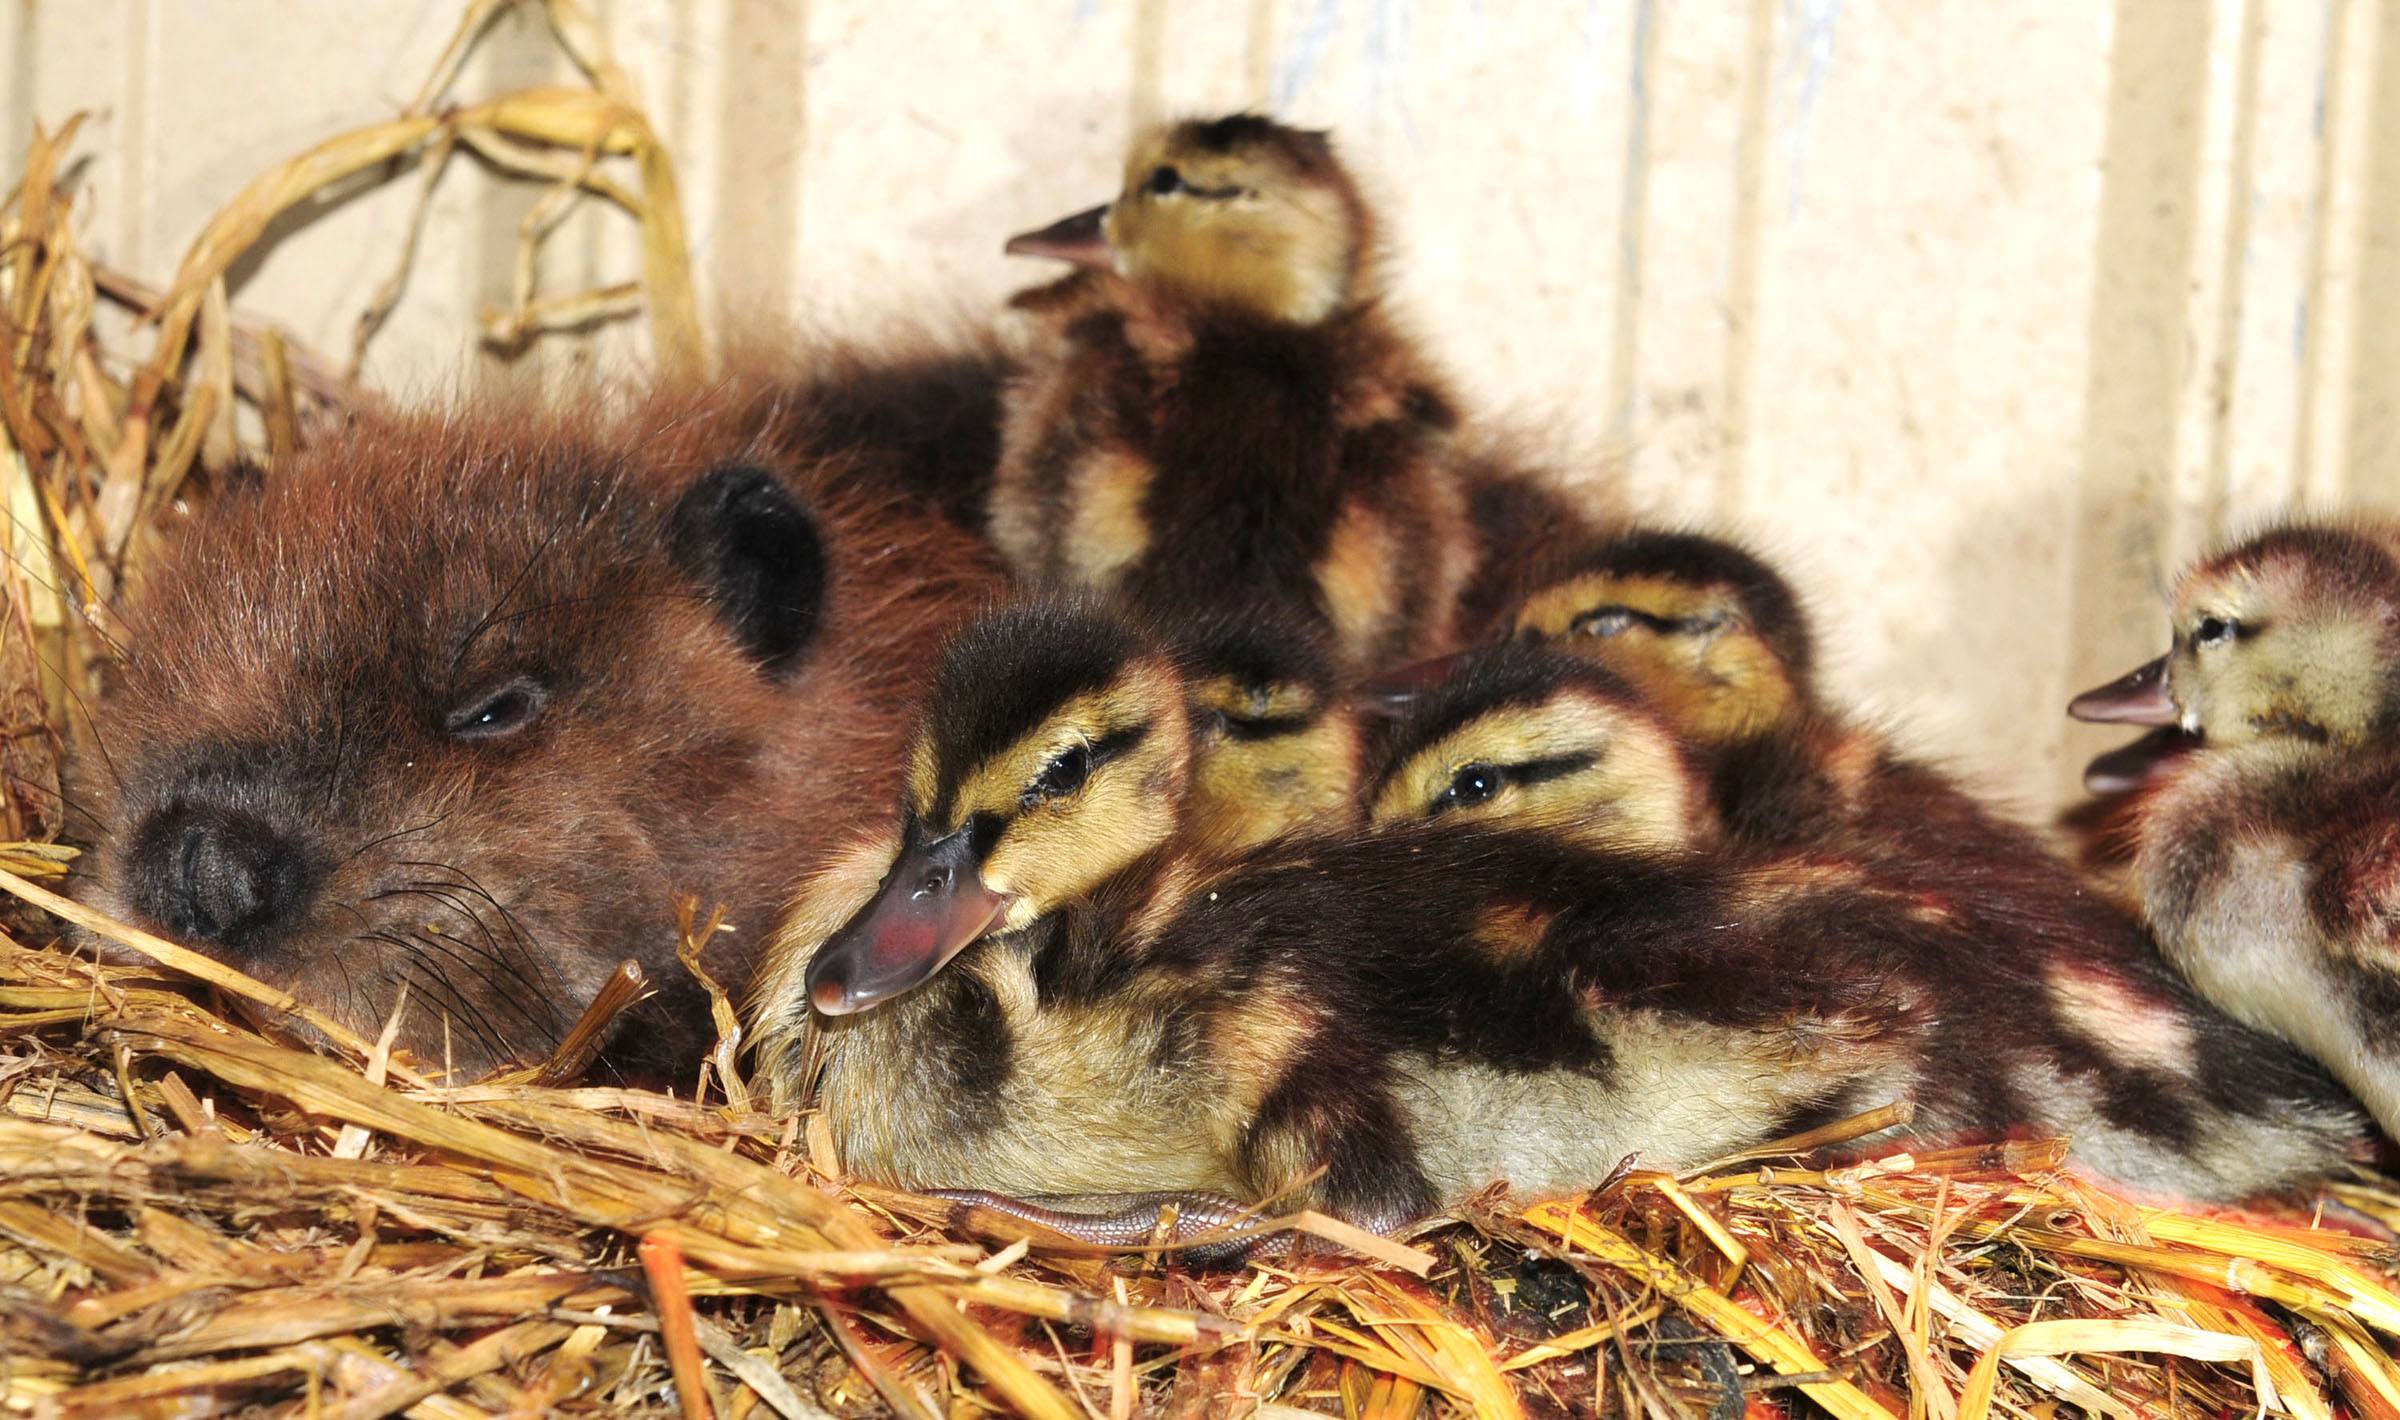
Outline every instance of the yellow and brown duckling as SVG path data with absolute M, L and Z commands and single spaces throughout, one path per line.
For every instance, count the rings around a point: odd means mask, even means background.
M 1607 538 L 1553 562 L 1531 577 L 1505 630 L 1609 667 L 1641 690 L 1702 754 L 1725 832 L 1735 842 L 1789 846 L 1815 842 L 1836 831 L 1879 839 L 1900 852 L 2012 864 L 2036 878 L 2057 878 L 2064 870 L 2032 832 L 1995 814 L 1948 775 L 1901 752 L 1882 729 L 1829 707 L 1816 691 L 1814 638 L 1801 601 L 1787 581 L 1760 557 L 1730 540 L 1690 532 L 1637 530 Z
M 1875 975 L 1832 969 L 1724 978 L 1716 969 L 1793 924 L 1772 910 L 1726 919 L 1716 908 L 1742 890 L 1699 867 L 1640 854 L 1603 854 L 1547 834 L 1444 825 L 1369 836 L 1286 839 L 1226 863 L 1192 853 L 1179 835 L 1194 729 L 1172 660 L 1123 623 L 1085 606 L 1034 605 L 997 612 L 953 641 L 912 756 L 899 832 L 813 888 L 777 932 L 755 1010 L 765 1073 L 786 1106 L 814 1090 L 849 1168 L 872 1180 L 1033 1200 L 1126 1198 L 1125 1207 L 1066 1224 L 1095 1239 L 1138 1239 L 1171 1194 L 1189 1222 L 1227 1216 L 1226 1198 L 1321 1207 L 1368 1227 L 1392 1228 L 1503 1177 L 1534 1194 L 1592 1185 L 1631 1152 L 1665 1165 L 1689 1164 L 1887 1095 L 1910 1069 L 1922 1013 Z
M 1186 617 L 1172 628 L 1195 737 L 1183 833 L 1196 847 L 1222 856 L 1294 833 L 1337 832 L 1356 826 L 1357 796 L 1366 761 L 1365 724 L 1320 630 L 1301 617 L 1279 616 L 1268 607 Z
M 1005 438 L 990 514 L 993 539 L 1020 574 L 1043 584 L 1094 587 L 1163 623 L 1196 611 L 1262 606 L 1317 622 L 1341 666 L 1354 670 L 1426 654 L 1448 638 L 1453 605 L 1473 554 L 1464 499 L 1443 457 L 1455 419 L 1450 398 L 1380 308 L 1372 214 L 1326 136 L 1251 115 L 1172 124 L 1141 139 L 1129 159 L 1123 191 L 1107 205 L 1011 240 L 1008 250 L 1075 261 L 1078 272 L 1023 299 L 1043 331 L 1006 403 Z
M 1805 611 L 1788 581 L 1757 555 L 1729 540 L 1690 532 L 1637 528 L 1604 538 L 1537 565 L 1500 630 L 1502 635 L 1555 643 L 1568 652 L 1608 666 L 1650 696 L 1686 736 L 1713 747 L 1734 743 L 1784 723 L 1814 703 L 1814 642 Z
M 1038 599 L 990 612 L 949 643 L 910 754 L 897 844 L 885 837 L 812 886 L 780 929 L 757 999 L 763 1058 L 784 1104 L 800 1099 L 823 1056 L 819 1095 L 850 1167 L 868 1176 L 911 1185 L 971 1185 L 1010 1194 L 1236 1191 L 1241 1180 L 1227 1159 L 1241 1122 L 1186 1043 L 1168 1038 L 1209 996 L 1184 967 L 1144 969 L 1146 947 L 1226 854 L 1194 764 L 1228 727 L 1316 719 L 1316 706 L 1212 705 L 1231 688 L 1189 678 L 1165 645 L 1097 601 Z M 1345 799 L 1354 785 L 1354 763 L 1339 767 Z M 1214 648 L 1237 664 L 1245 648 Z
M 1706 854 L 1652 880 L 1674 892 L 1646 918 L 1641 904 L 1608 897 L 1573 911 L 1577 932 L 1639 957 L 1649 1000 L 1682 990 L 1696 1006 L 1774 996 L 1788 978 L 1804 975 L 1899 1009 L 1881 1024 L 1905 1050 L 1906 1062 L 1878 1082 L 1918 1107 L 1910 1136 L 1950 1142 L 2019 1133 L 2071 1135 L 2079 1160 L 2117 1181 L 2186 1198 L 2226 1201 L 2305 1182 L 2340 1166 L 2364 1125 L 2336 1082 L 2280 1041 L 2225 1017 L 2180 980 L 2126 913 L 2062 910 L 2007 872 L 1963 873 L 1939 860 L 1844 848 L 1838 835 L 1802 848 L 1720 848 L 1703 776 L 1651 704 L 1606 669 L 1546 648 L 1516 642 L 1459 659 L 1449 679 L 1413 701 L 1373 791 L 1371 818 L 1378 831 L 1523 829 L 1617 858 L 1630 878 L 1641 854 L 1686 849 Z
M 2239 1019 L 2279 1034 L 2324 1063 L 2363 1099 L 2389 1134 L 2400 1128 L 2400 828 L 2400 529 L 2366 524 L 2297 523 L 2274 528 L 2203 560 L 2182 577 L 2173 596 L 2169 653 L 2071 705 L 2079 719 L 2176 726 L 2198 740 L 2168 768 L 2140 806 L 2134 871 L 2144 906 L 2164 949 L 2198 988 Z
M 1417 692 L 1381 748 L 1383 758 L 1367 795 L 1369 825 L 1379 831 L 1420 823 L 1504 823 L 1547 832 L 1600 850 L 1700 851 L 1716 847 L 1723 833 L 1703 767 L 1653 703 L 1616 674 L 1593 663 L 1524 642 L 1444 659 L 1444 679 Z

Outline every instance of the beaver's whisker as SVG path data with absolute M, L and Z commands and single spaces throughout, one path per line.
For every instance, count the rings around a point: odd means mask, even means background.
M 57 599 L 60 605 L 77 618 L 101 643 L 110 656 L 122 660 L 125 654 L 125 647 L 99 622 L 85 614 L 83 598 L 67 588 L 58 580 L 37 575 L 27 561 L 11 551 L 6 554 L 9 561 L 26 580 Z M 10 524 L 38 542 L 47 542 L 47 531 L 39 528 L 28 529 L 23 521 L 9 513 Z
M 113 783 L 122 791 L 125 782 L 109 751 L 99 717 L 95 715 L 89 703 L 76 688 L 72 678 L 48 658 L 37 655 L 37 660 L 72 704 L 91 749 L 97 756 Z
M 419 896 L 428 898 L 470 924 L 482 938 L 485 948 L 495 952 L 500 950 L 499 943 L 493 938 L 489 925 L 457 896 L 450 884 L 413 880 L 398 887 L 370 894 L 370 901 L 378 901 L 399 896 Z
M 424 823 L 392 831 L 372 838 L 361 844 L 343 857 L 342 862 L 346 863 L 355 859 L 367 851 L 383 843 L 414 834 L 425 832 L 437 827 L 457 811 L 453 808 Z
M 396 965 L 399 973 L 420 986 L 446 1020 L 464 1028 L 498 1060 L 506 1060 L 511 1054 L 490 1019 L 474 1001 L 465 995 L 427 958 L 420 941 L 388 934 L 382 938 L 392 943 L 402 954 Z
M 513 578 L 482 616 L 460 641 L 452 657 L 451 673 L 454 677 L 463 665 L 466 656 L 476 642 L 494 623 L 557 541 L 568 529 L 568 519 L 562 518 L 553 524 Z
M 55 788 L 11 771 L 7 774 L 12 789 L 47 795 L 55 799 L 66 813 L 80 816 L 89 822 L 96 836 L 93 841 L 97 843 L 110 841 L 114 836 L 106 821 L 61 789 Z
M 438 933 L 413 932 L 406 935 L 421 955 L 434 952 L 472 977 L 479 975 L 474 965 L 477 960 L 487 961 L 497 974 L 482 975 L 484 982 L 493 988 L 495 1003 L 530 1027 L 554 1034 L 555 1010 L 517 964 L 501 956 L 484 952 L 465 939 Z M 513 988 L 521 988 L 536 1004 L 529 1004 Z
M 514 942 L 531 960 L 546 961 L 546 956 L 537 950 L 537 943 L 507 906 L 485 888 L 474 875 L 453 864 L 404 859 L 398 866 L 422 868 L 453 875 L 457 881 L 452 885 L 486 902 L 497 913 Z

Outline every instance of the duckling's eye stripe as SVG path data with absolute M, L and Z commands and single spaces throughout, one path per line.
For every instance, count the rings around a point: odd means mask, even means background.
M 1228 737 L 1236 741 L 1253 742 L 1280 738 L 1305 731 L 1315 723 L 1315 717 L 1303 715 L 1271 717 L 1241 717 L 1219 712 Z
M 1119 728 L 1106 734 L 1088 746 L 1091 767 L 1095 769 L 1137 746 L 1149 734 L 1150 724 L 1143 722 Z
M 1600 756 L 1595 752 L 1579 752 L 1508 766 L 1507 777 L 1510 783 L 1528 785 L 1551 781 L 1584 771 L 1598 763 Z

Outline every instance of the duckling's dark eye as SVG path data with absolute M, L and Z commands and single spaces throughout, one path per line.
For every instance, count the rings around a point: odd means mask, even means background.
M 1186 184 L 1182 176 L 1174 166 L 1162 164 L 1153 170 L 1144 183 L 1145 190 L 1154 195 L 1162 196 L 1169 195 L 1185 190 Z
M 1604 638 L 1611 638 L 1621 634 L 1635 624 L 1635 615 L 1630 609 L 1622 606 L 1605 606 L 1583 614 L 1575 619 L 1571 627 L 1574 633 Z
M 538 716 L 546 698 L 542 686 L 527 680 L 513 681 L 451 713 L 445 720 L 444 728 L 452 737 L 464 740 L 481 740 L 501 738 L 521 730 Z
M 1461 767 L 1436 801 L 1436 810 L 1475 805 L 1488 801 L 1505 785 L 1505 774 L 1499 767 L 1477 763 Z
M 1030 805 L 1070 795 L 1080 789 L 1088 779 L 1092 766 L 1092 757 L 1088 746 L 1076 745 L 1060 753 L 1049 762 L 1024 793 L 1024 801 Z
M 2214 645 L 2229 641 L 2238 633 L 2239 623 L 2229 618 L 2209 616 L 2203 618 L 2195 628 L 2194 637 L 2197 644 Z

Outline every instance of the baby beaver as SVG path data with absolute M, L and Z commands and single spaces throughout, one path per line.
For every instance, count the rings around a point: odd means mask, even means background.
M 791 882 L 813 869 L 835 830 L 828 807 L 892 796 L 920 660 L 996 575 L 980 545 L 897 467 L 880 468 L 872 428 L 828 429 L 811 402 L 757 377 L 571 407 L 486 406 L 355 423 L 257 480 L 234 480 L 171 539 L 129 600 L 129 656 L 98 714 L 79 784 L 96 826 L 85 899 L 244 969 L 372 1036 L 407 992 L 400 1044 L 463 1078 L 549 1055 L 622 959 L 639 961 L 656 993 L 614 1027 L 602 1058 L 619 1072 L 650 1076 L 694 1062 L 712 1033 L 704 998 L 677 960 L 679 897 L 727 910 L 704 964 L 730 991 L 745 988 L 761 935 Z

